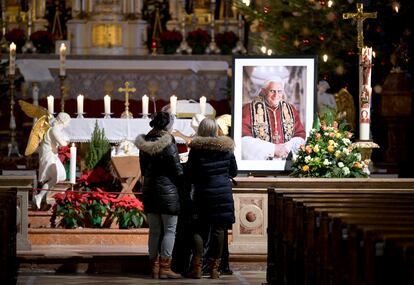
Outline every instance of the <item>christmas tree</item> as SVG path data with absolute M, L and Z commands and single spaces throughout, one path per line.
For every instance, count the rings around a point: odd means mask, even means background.
M 346 12 L 355 12 L 356 6 L 352 5 L 347 1 L 323 1 L 301 0 L 279 1 L 267 1 L 263 7 L 251 5 L 247 6 L 243 1 L 237 0 L 236 5 L 250 25 L 250 31 L 249 40 L 251 40 L 252 52 L 257 54 L 264 53 L 278 56 L 293 55 L 316 55 L 318 59 L 318 66 L 319 80 L 324 79 L 330 82 L 334 80 L 341 80 L 345 75 L 358 70 L 358 61 L 356 41 L 357 34 L 355 25 L 351 21 L 342 19 L 342 14 Z
M 336 91 L 345 86 L 350 87 L 352 94 L 358 94 L 358 58 L 356 21 L 348 19 L 344 21 L 342 13 L 355 13 L 357 0 L 289 0 L 259 1 L 235 0 L 235 5 L 243 15 L 249 27 L 249 53 L 261 54 L 266 53 L 278 56 L 293 55 L 318 55 L 318 78 L 327 80 L 331 84 L 331 89 Z M 364 12 L 377 12 L 377 19 L 366 19 L 363 24 L 364 38 L 364 44 L 373 48 L 376 54 L 373 71 L 373 85 L 382 84 L 384 79 L 394 65 L 399 65 L 392 61 L 404 61 L 405 70 L 412 71 L 412 63 L 408 61 L 413 55 L 413 49 L 409 47 L 413 44 L 411 17 L 414 5 L 412 0 L 400 0 L 384 1 L 362 1 L 364 5 Z M 397 52 L 406 53 L 401 56 Z M 261 6 L 255 3 L 265 3 Z
M 94 130 L 92 134 L 91 141 L 89 147 L 88 152 L 85 159 L 85 165 L 87 169 L 93 169 L 98 166 L 102 166 L 104 169 L 107 167 L 110 157 L 110 152 L 111 146 L 108 140 L 105 135 L 104 129 L 101 130 L 98 125 L 97 121 L 96 121 Z

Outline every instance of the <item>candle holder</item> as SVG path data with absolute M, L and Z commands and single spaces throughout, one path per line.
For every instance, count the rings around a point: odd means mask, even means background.
M 66 90 L 67 92 L 64 82 L 65 84 L 66 75 L 59 75 L 60 83 L 60 89 L 61 103 L 60 101 L 61 107 L 61 112 L 64 112 L 65 99 L 66 95 Z
M 206 49 L 206 53 L 209 54 L 218 54 L 221 52 L 217 45 L 215 41 L 215 0 L 213 0 L 210 5 L 211 21 L 210 25 L 211 35 L 211 41 L 207 47 Z
M 147 114 L 142 113 L 138 114 L 141 115 L 142 120 L 143 119 L 149 119 L 151 117 L 151 113 L 145 113 Z
M 233 54 L 238 54 L 238 53 L 242 54 L 246 54 L 247 51 L 243 44 L 242 39 L 243 33 L 243 22 L 242 15 L 243 14 L 239 13 L 238 18 L 238 35 L 239 39 L 232 51 Z
M 358 149 L 361 154 L 362 161 L 363 160 L 368 160 L 369 162 L 368 167 L 372 172 L 373 164 L 371 160 L 371 155 L 374 148 L 380 148 L 380 146 L 372 141 L 373 140 L 357 140 L 356 142 L 351 144 L 352 148 L 354 148 Z
M 82 119 L 85 117 L 83 115 L 87 113 L 83 112 L 81 113 L 74 113 L 78 116 L 75 118 Z
M 186 1 L 182 0 L 181 10 L 181 24 L 180 22 L 181 29 L 181 33 L 183 37 L 183 39 L 181 42 L 179 47 L 177 48 L 176 53 L 179 54 L 183 53 L 186 54 L 190 54 L 192 53 L 192 49 L 188 44 L 186 40 L 186 31 L 185 27 L 186 23 L 185 9 Z
M 14 74 L 9 74 L 9 80 L 10 84 L 9 88 L 10 94 L 10 122 L 9 126 L 10 130 L 10 141 L 8 144 L 8 157 L 11 157 L 12 155 L 16 155 L 19 157 L 21 157 L 16 140 L 16 123 L 14 113 L 14 107 L 15 103 L 14 98 L 15 89 L 14 80 L 15 79 Z
M 108 119 L 112 117 L 110 116 L 114 113 L 101 113 L 104 115 L 104 119 Z

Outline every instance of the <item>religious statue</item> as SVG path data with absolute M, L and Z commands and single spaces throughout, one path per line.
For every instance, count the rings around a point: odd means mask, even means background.
M 52 189 L 59 182 L 66 181 L 66 172 L 64 167 L 58 156 L 58 147 L 63 146 L 67 146 L 69 142 L 68 138 L 64 135 L 63 130 L 69 123 L 71 119 L 67 113 L 62 112 L 58 114 L 56 118 L 53 118 L 49 112 L 45 108 L 31 104 L 21 100 L 19 100 L 19 104 L 27 116 L 34 118 L 38 118 L 32 129 L 29 138 L 25 152 L 26 157 L 32 154 L 37 150 L 39 154 L 39 180 L 41 184 L 41 191 L 37 194 L 33 196 L 33 200 L 37 209 L 41 208 L 42 202 L 46 197 L 48 190 Z
M 339 117 L 345 120 L 352 130 L 355 130 L 356 126 L 355 122 L 356 114 L 354 102 L 354 100 L 352 96 L 346 88 L 342 88 L 335 96 L 336 103 L 338 114 Z
M 334 97 L 333 94 L 327 92 L 327 91 L 330 87 L 329 83 L 324 80 L 320 80 L 317 86 L 317 104 L 318 104 L 317 108 L 319 115 L 319 116 L 323 116 L 323 114 L 330 113 L 336 113 L 336 102 Z

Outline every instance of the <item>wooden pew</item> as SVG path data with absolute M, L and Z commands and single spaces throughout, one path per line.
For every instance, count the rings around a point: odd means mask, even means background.
M 345 225 L 350 227 L 349 234 L 354 235 L 353 227 L 369 229 L 368 226 L 376 226 L 390 237 L 390 234 L 395 233 L 399 230 L 405 230 L 409 231 L 413 229 L 414 205 L 414 192 L 409 189 L 395 189 L 385 188 L 357 190 L 353 189 L 317 189 L 313 190 L 308 188 L 296 189 L 287 188 L 283 189 L 269 189 L 268 261 L 268 282 L 278 284 L 341 284 L 334 282 L 346 281 L 350 284 L 363 284 L 358 282 L 369 282 L 369 276 L 375 273 L 372 267 L 363 266 L 363 277 L 356 272 L 360 263 L 355 258 L 360 252 L 357 247 L 349 246 L 347 255 L 337 262 L 333 262 L 334 258 L 333 253 L 337 254 L 343 234 L 337 232 L 345 229 Z M 341 280 L 335 272 L 339 272 L 337 266 L 344 264 L 346 260 L 354 261 L 346 272 L 348 276 Z M 385 219 L 391 215 L 397 215 L 401 219 L 393 218 Z M 402 218 L 404 225 L 397 225 Z M 407 271 L 405 275 L 409 277 L 411 273 Z M 296 278 L 303 273 L 304 278 Z M 333 231 L 334 224 L 338 227 Z M 363 219 L 370 217 L 367 221 Z M 384 231 L 389 229 L 390 233 Z M 305 235 L 305 239 L 300 238 Z M 407 262 L 411 259 L 407 258 Z

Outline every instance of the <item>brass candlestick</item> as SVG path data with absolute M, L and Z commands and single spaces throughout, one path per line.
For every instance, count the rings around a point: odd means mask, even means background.
M 125 88 L 120 87 L 119 89 L 118 87 L 118 92 L 122 93 L 123 91 L 125 94 L 125 111 L 121 114 L 121 118 L 133 118 L 133 116 L 131 112 L 129 110 L 129 95 L 130 91 L 132 93 L 136 91 L 136 88 L 129 88 L 130 83 L 129 82 L 125 82 Z
M 216 54 L 220 53 L 220 50 L 217 45 L 215 41 L 215 0 L 212 0 L 210 4 L 211 21 L 210 23 L 211 37 L 211 41 L 206 49 L 206 53 L 209 54 Z
M 66 95 L 66 88 L 65 83 L 66 75 L 59 75 L 60 83 L 60 92 L 61 102 L 60 100 L 61 108 L 61 112 L 64 112 L 65 99 Z
M 10 130 L 10 141 L 8 144 L 8 157 L 11 157 L 13 154 L 19 156 L 17 157 L 21 157 L 16 140 L 16 123 L 14 113 L 14 103 L 15 105 L 14 96 L 15 89 L 14 80 L 14 74 L 9 74 L 9 79 L 10 85 L 9 89 L 10 93 L 10 122 L 9 126 Z

